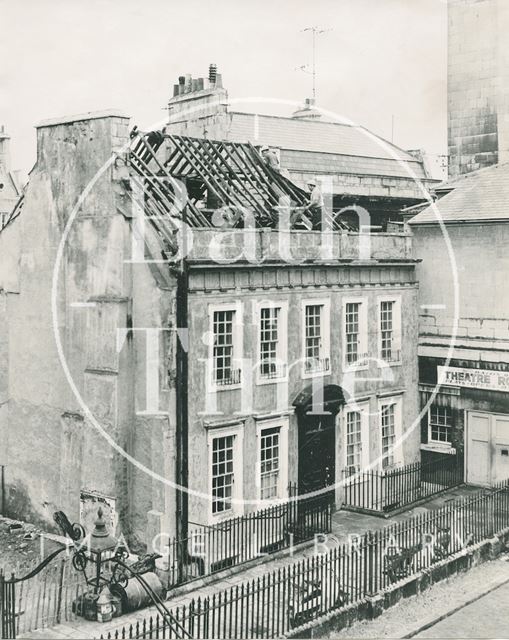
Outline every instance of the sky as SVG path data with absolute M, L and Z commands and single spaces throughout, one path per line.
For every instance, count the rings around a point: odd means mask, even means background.
M 298 103 L 311 96 L 312 76 L 298 68 L 311 62 L 311 35 L 304 28 L 314 26 L 328 30 L 317 37 L 317 105 L 355 122 L 390 140 L 394 126 L 394 143 L 406 149 L 424 148 L 430 154 L 446 154 L 446 55 L 447 9 L 445 0 L 217 0 L 0 0 L 0 122 L 11 136 L 12 166 L 26 172 L 33 166 L 36 151 L 34 126 L 43 119 L 110 108 L 122 109 L 143 130 L 164 118 L 164 109 L 179 75 L 207 76 L 209 63 L 217 63 L 230 99 L 243 100 L 252 97 L 269 99 L 258 111 L 289 116 L 293 106 L 277 104 L 277 100 Z M 235 103 L 235 110 L 249 110 L 250 104 Z

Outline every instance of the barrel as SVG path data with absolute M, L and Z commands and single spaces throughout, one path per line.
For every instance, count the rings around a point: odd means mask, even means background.
M 115 595 L 120 596 L 122 604 L 122 614 L 147 606 L 154 604 L 154 599 L 145 590 L 145 589 L 136 578 L 130 578 L 125 588 L 119 586 L 118 584 L 110 589 Z M 142 574 L 141 578 L 144 580 L 148 587 L 160 600 L 164 600 L 164 588 L 158 576 L 153 571 Z

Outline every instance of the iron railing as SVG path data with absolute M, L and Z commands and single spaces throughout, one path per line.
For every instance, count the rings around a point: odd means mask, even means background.
M 430 497 L 445 490 L 463 483 L 463 471 L 455 456 L 442 457 L 444 459 L 426 463 L 416 462 L 403 466 L 381 471 L 376 470 L 361 472 L 356 472 L 348 469 L 344 471 L 344 489 L 343 508 L 350 508 L 383 513 L 387 513 Z
M 230 369 L 228 375 L 224 377 L 220 378 L 215 377 L 214 384 L 217 386 L 228 386 L 240 384 L 241 380 L 241 369 Z
M 36 575 L 32 573 L 25 578 L 18 578 L 13 574 L 10 578 L 6 578 L 0 570 L 0 638 L 16 638 L 37 629 L 50 628 L 62 622 L 68 622 L 77 619 L 76 603 L 83 597 L 88 587 L 81 574 L 77 573 L 72 567 L 67 556 L 54 563 L 49 563 Z
M 309 373 L 326 372 L 330 370 L 330 358 L 307 358 L 305 361 L 305 374 Z
M 332 503 L 316 497 L 287 501 L 237 517 L 225 520 L 213 525 L 196 525 L 185 539 L 172 539 L 168 545 L 167 559 L 168 565 L 168 588 L 205 576 L 216 573 L 226 568 L 239 565 L 289 547 L 294 544 L 311 539 L 318 533 L 330 533 L 332 524 Z
M 172 612 L 176 620 L 194 638 L 279 638 L 309 621 L 378 593 L 401 580 L 417 574 L 443 559 L 452 556 L 472 544 L 488 539 L 509 526 L 509 482 L 505 481 L 492 490 L 480 492 L 439 509 L 387 527 L 374 533 L 369 532 L 348 543 L 334 547 L 327 553 L 313 556 L 275 570 L 255 579 L 203 598 L 195 598 L 187 605 L 175 608 Z M 129 626 L 122 627 L 107 634 L 106 638 L 173 638 L 177 637 L 159 616 L 153 616 Z

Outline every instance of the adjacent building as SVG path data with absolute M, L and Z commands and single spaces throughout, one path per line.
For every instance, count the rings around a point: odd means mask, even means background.
M 509 27 L 509 4 L 504 0 L 451 0 L 448 4 L 448 126 L 449 174 L 451 178 L 491 165 L 509 160 L 509 54 L 507 46 L 507 34 Z
M 507 277 L 509 270 L 507 247 L 509 228 L 508 206 L 509 200 L 509 163 L 504 163 L 459 178 L 441 187 L 443 196 L 408 222 L 413 233 L 414 256 L 420 261 L 417 270 L 420 294 L 419 381 L 422 409 L 426 410 L 422 420 L 422 461 L 453 455 L 464 469 L 465 482 L 488 486 L 509 476 L 509 304 L 507 296 Z M 438 224 L 437 209 L 443 221 L 444 229 Z M 438 385 L 438 393 L 427 406 Z
M 339 114 L 337 118 L 323 114 L 310 99 L 289 117 L 284 117 L 245 112 L 236 108 L 237 101 L 230 101 L 221 76 L 214 65 L 210 65 L 208 78 L 192 78 L 190 74 L 180 76 L 168 104 L 169 121 L 166 130 L 171 133 L 201 138 L 249 143 L 258 148 L 267 144 L 277 153 L 282 171 L 301 187 L 305 189 L 307 180 L 316 178 L 331 198 L 330 208 L 358 227 L 359 223 L 359 207 L 369 212 L 370 220 L 361 219 L 361 225 L 371 224 L 385 230 L 389 221 L 401 221 L 399 210 L 422 201 L 430 187 L 439 182 L 433 179 L 421 153 L 405 151 L 362 126 L 349 122 Z M 261 101 L 260 111 L 272 108 L 266 99 Z M 280 101 L 275 100 L 276 106 L 280 107 Z

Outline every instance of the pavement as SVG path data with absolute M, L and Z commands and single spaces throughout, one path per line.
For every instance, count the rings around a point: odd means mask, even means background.
M 374 620 L 360 622 L 324 637 L 337 639 L 392 638 L 509 638 L 509 617 L 507 605 L 509 601 L 509 557 L 505 555 L 498 559 L 478 566 L 434 585 L 421 594 L 403 600 Z
M 509 583 L 506 583 L 480 598 L 461 608 L 457 612 L 450 615 L 432 626 L 413 636 L 419 638 L 509 638 L 509 614 L 508 610 L 509 596 Z
M 434 497 L 428 501 L 403 513 L 387 518 L 341 510 L 332 515 L 332 534 L 326 544 L 331 548 L 347 541 L 349 536 L 362 534 L 369 530 L 377 530 L 396 522 L 406 520 L 416 515 L 435 510 L 454 500 L 469 495 L 479 489 L 466 486 L 461 486 Z M 322 543 L 317 549 L 312 542 L 308 547 L 299 547 L 293 554 L 277 555 L 269 561 L 245 568 L 239 567 L 239 572 L 219 579 L 206 585 L 196 584 L 196 588 L 184 594 L 170 596 L 166 602 L 169 609 L 188 604 L 194 598 L 210 596 L 236 585 L 258 578 L 267 573 L 292 564 L 324 550 Z M 95 638 L 122 630 L 122 626 L 133 624 L 158 613 L 153 606 L 114 619 L 108 623 L 89 622 L 80 617 L 50 628 L 21 633 L 17 637 L 38 639 Z

